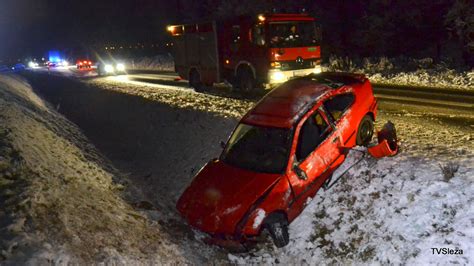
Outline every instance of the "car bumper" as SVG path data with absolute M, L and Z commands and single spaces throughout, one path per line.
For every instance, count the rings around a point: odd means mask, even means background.
M 268 74 L 268 78 L 267 79 L 269 84 L 277 84 L 285 82 L 293 78 L 297 77 L 304 76 L 314 73 L 320 73 L 321 71 L 321 66 L 317 66 L 313 68 L 302 69 L 292 70 L 283 71 L 279 70 L 270 70 Z

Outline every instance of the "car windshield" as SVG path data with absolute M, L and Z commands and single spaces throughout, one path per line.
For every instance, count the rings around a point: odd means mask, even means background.
M 312 46 L 319 45 L 320 35 L 318 29 L 313 21 L 307 21 L 303 22 L 273 22 L 269 24 L 269 28 L 270 46 L 273 47 L 283 48 L 288 47 L 295 47 Z
M 284 173 L 287 163 L 290 143 L 289 139 L 290 133 L 290 129 L 254 126 L 245 124 L 240 124 L 236 129 L 230 139 L 222 155 L 221 159 L 225 162 L 231 165 L 248 170 L 259 172 L 272 173 Z

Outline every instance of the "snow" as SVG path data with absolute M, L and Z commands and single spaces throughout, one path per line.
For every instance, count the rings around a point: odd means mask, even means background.
M 265 210 L 261 209 L 257 209 L 256 212 L 256 214 L 253 225 L 251 226 L 255 229 L 256 229 L 260 226 L 264 219 L 266 214 Z
M 473 232 L 472 228 L 473 210 L 474 143 L 468 140 L 473 138 L 473 126 L 467 122 L 458 124 L 425 114 L 413 113 L 400 107 L 397 113 L 379 110 L 376 127 L 380 128 L 387 120 L 394 122 L 401 142 L 400 152 L 397 156 L 378 160 L 365 156 L 361 162 L 350 169 L 332 189 L 319 192 L 302 213 L 290 226 L 290 244 L 280 250 L 270 245 L 260 245 L 247 254 L 226 254 L 231 263 L 244 264 L 287 264 L 291 265 L 308 264 L 421 264 L 433 261 L 442 265 L 457 262 L 464 264 L 472 263 L 472 255 Z M 218 117 L 239 119 L 254 103 L 228 97 L 224 102 L 219 96 L 187 91 L 169 91 L 143 85 L 124 85 L 97 80 L 91 83 L 105 89 L 142 97 L 158 103 L 165 103 L 184 110 L 190 109 L 214 114 Z M 443 181 L 441 166 L 449 162 L 461 165 L 455 177 L 448 182 Z M 431 255 L 431 247 L 463 248 L 464 256 Z M 341 173 L 361 158 L 361 152 L 351 152 L 349 158 L 337 171 Z M 195 124 L 204 135 L 215 134 L 215 130 L 224 130 L 224 125 L 208 128 L 198 126 L 207 121 L 187 121 Z M 187 150 L 189 158 L 200 151 Z M 232 129 L 232 125 L 227 125 L 227 135 Z M 214 149 L 211 140 L 207 149 Z M 451 215 L 451 209 L 456 210 L 456 215 Z
M 0 264 L 87 264 L 92 261 L 101 262 L 133 264 L 147 261 L 142 259 L 146 250 L 155 247 L 149 258 L 157 262 L 184 262 L 178 249 L 164 237 L 159 226 L 148 222 L 143 215 L 134 210 L 119 194 L 123 187 L 122 175 L 100 154 L 75 125 L 68 121 L 46 102 L 36 95 L 26 81 L 14 75 L 0 75 L 0 199 L 0 231 L 2 235 L 0 246 Z
M 142 191 L 157 209 L 143 212 L 149 225 L 159 225 L 156 236 L 143 239 L 143 246 L 154 241 L 162 244 L 145 248 L 145 253 L 127 254 L 129 250 L 115 248 L 120 244 L 107 242 L 96 261 L 113 264 L 135 264 L 140 263 L 159 264 L 167 262 L 196 264 L 225 263 L 250 264 L 378 264 L 473 264 L 472 251 L 474 241 L 473 218 L 474 147 L 472 125 L 458 124 L 434 117 L 403 111 L 396 113 L 379 112 L 376 126 L 380 127 L 387 119 L 394 122 L 401 140 L 400 154 L 394 157 L 377 160 L 367 157 L 352 168 L 328 191 L 319 191 L 299 217 L 290 226 L 290 244 L 282 249 L 275 248 L 272 244 L 264 243 L 247 253 L 232 254 L 228 251 L 203 244 L 205 234 L 192 230 L 178 219 L 175 212 L 176 200 L 199 168 L 210 159 L 218 156 L 220 151 L 218 143 L 229 135 L 238 119 L 255 103 L 256 99 L 241 99 L 225 92 L 197 93 L 191 90 L 164 88 L 126 83 L 99 78 L 81 81 L 85 87 L 75 87 L 62 93 L 61 110 L 67 110 L 67 97 L 84 97 L 77 90 L 91 97 L 86 106 L 74 105 L 81 117 L 104 135 L 96 136 L 95 141 L 119 169 L 125 169 L 130 180 L 139 189 L 128 192 Z M 75 155 L 83 160 L 90 158 L 90 154 L 74 147 L 83 147 L 75 142 L 55 146 L 57 142 L 48 142 L 39 147 L 26 137 L 21 140 L 31 147 L 31 160 L 39 160 L 42 169 L 63 169 L 68 176 L 80 166 Z M 56 140 L 58 136 L 82 136 L 76 126 L 48 123 L 49 127 L 31 127 L 32 140 L 42 140 L 41 134 L 54 135 L 43 139 Z M 70 259 L 71 253 L 52 244 L 39 253 L 44 260 L 78 262 Z M 64 121 L 48 104 L 25 87 L 28 102 L 47 113 L 53 113 L 56 120 Z M 143 238 L 143 231 L 135 232 L 131 226 L 119 234 L 120 241 L 126 243 Z M 464 255 L 433 255 L 431 248 L 463 248 Z M 453 178 L 446 182 L 440 168 L 448 163 L 460 165 Z M 100 171 L 93 170 L 93 174 L 75 174 L 78 179 L 99 178 L 103 175 L 112 178 L 114 171 L 107 169 Z M 360 153 L 353 151 L 338 171 L 341 173 L 360 158 Z M 106 164 L 95 159 L 88 163 L 101 168 Z M 104 233 L 94 240 L 117 239 Z M 61 163 L 61 155 L 69 160 L 68 166 Z M 15 86 L 26 81 L 9 81 Z M 35 116 L 34 121 L 45 121 L 41 116 Z M 20 221 L 10 228 L 22 227 Z M 264 210 L 258 210 L 259 217 L 263 216 Z M 90 133 L 91 128 L 83 127 L 84 131 Z M 225 211 L 232 211 L 238 206 L 233 206 Z M 113 126 L 102 126 L 105 121 Z M 68 222 L 77 216 L 70 215 Z M 105 210 L 110 217 L 117 217 Z M 51 166 L 41 160 L 48 160 Z
M 472 90 L 474 81 L 474 69 L 461 71 L 449 68 L 447 63 L 443 62 L 435 64 L 431 58 L 418 59 L 402 58 L 388 58 L 384 57 L 376 58 L 363 58 L 360 62 L 356 62 L 347 57 L 345 58 L 330 56 L 327 68 L 333 71 L 345 71 L 363 73 L 374 83 L 396 85 L 408 85 L 458 89 L 461 90 Z
M 240 264 L 265 264 L 274 263 L 276 259 L 283 264 L 320 264 L 362 264 L 366 263 L 423 265 L 430 264 L 443 265 L 457 263 L 464 265 L 473 263 L 472 253 L 474 246 L 474 178 L 474 159 L 462 162 L 460 167 L 454 178 L 448 182 L 444 181 L 436 160 L 423 161 L 401 154 L 395 157 L 378 160 L 367 158 L 350 170 L 331 190 L 319 192 L 303 212 L 290 226 L 290 244 L 281 250 L 273 249 L 269 258 L 266 254 L 268 250 L 258 250 L 252 255 L 238 255 L 230 257 L 232 262 Z M 465 255 L 432 255 L 432 248 L 443 248 L 462 249 Z M 341 169 L 346 169 L 360 158 L 360 153 L 352 151 Z
M 130 58 L 126 60 L 126 64 L 129 69 L 149 70 L 170 71 L 174 71 L 174 60 L 171 54 L 163 54 L 150 57 Z

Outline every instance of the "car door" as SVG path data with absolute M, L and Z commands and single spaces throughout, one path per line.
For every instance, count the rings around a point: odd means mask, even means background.
M 335 131 L 334 135 L 339 137 L 339 146 L 350 147 L 355 146 L 355 142 L 359 117 L 354 115 L 351 108 L 353 103 L 354 103 L 355 97 L 353 93 L 342 93 L 334 96 L 324 101 L 323 105 L 324 107 L 324 111 L 329 119 L 329 121 L 333 124 Z
M 325 114 L 322 105 L 311 113 L 305 116 L 298 125 L 295 132 L 293 155 L 290 160 L 292 167 L 288 176 L 294 195 L 294 199 L 290 202 L 290 206 L 294 213 L 299 213 L 307 200 L 308 197 L 312 197 L 323 183 L 330 173 L 329 170 L 331 165 L 339 158 L 340 154 L 337 144 L 333 139 L 334 131 Z

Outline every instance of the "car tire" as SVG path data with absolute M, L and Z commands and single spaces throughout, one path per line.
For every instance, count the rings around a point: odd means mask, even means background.
M 281 219 L 276 219 L 266 224 L 265 227 L 269 233 L 276 247 L 280 248 L 286 246 L 289 242 L 288 221 L 287 223 L 286 219 L 280 218 Z
M 366 146 L 371 142 L 374 131 L 374 122 L 371 116 L 369 115 L 365 115 L 361 120 L 359 124 L 358 131 L 357 130 L 356 144 L 360 146 Z
M 196 92 L 202 92 L 203 90 L 203 86 L 199 72 L 197 70 L 193 69 L 190 73 L 189 82 L 189 86 L 193 88 Z

